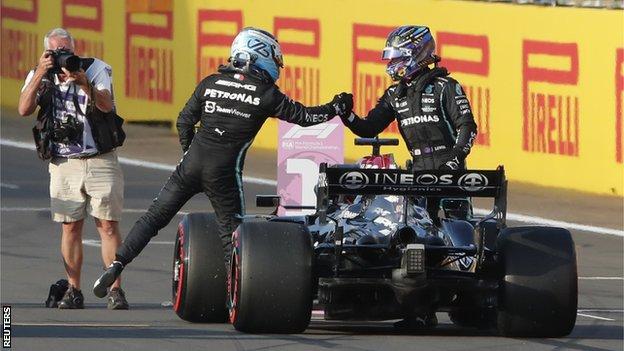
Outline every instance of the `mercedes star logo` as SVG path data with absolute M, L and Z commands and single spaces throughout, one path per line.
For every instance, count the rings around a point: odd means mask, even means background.
M 488 185 L 488 181 L 487 177 L 482 174 L 476 173 L 468 173 L 461 176 L 458 181 L 460 188 L 466 191 L 473 192 L 482 190 Z
M 354 190 L 362 188 L 367 185 L 369 181 L 368 177 L 364 173 L 353 171 L 342 175 L 338 182 L 346 189 Z

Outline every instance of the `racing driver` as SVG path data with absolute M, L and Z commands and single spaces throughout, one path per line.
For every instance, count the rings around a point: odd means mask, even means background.
M 424 26 L 402 26 L 392 31 L 387 38 L 386 45 L 382 53 L 382 59 L 389 60 L 386 71 L 396 83 L 390 86 L 379 99 L 377 104 L 363 120 L 352 112 L 347 118 L 342 117 L 343 123 L 355 134 L 362 137 L 374 137 L 385 129 L 392 121 L 396 120 L 400 132 L 413 159 L 413 170 L 456 170 L 465 168 L 465 160 L 470 151 L 477 134 L 477 128 L 467 96 L 459 83 L 451 77 L 446 69 L 437 65 L 441 58 L 435 54 L 435 42 L 429 28 Z M 421 311 L 412 317 L 397 323 L 397 327 L 428 326 L 438 324 L 434 313 L 427 311 Z M 428 198 L 427 209 L 433 222 L 439 224 L 438 213 L 440 198 Z M 351 98 L 350 94 L 344 94 Z
M 178 133 L 184 156 L 146 213 L 136 222 L 116 254 L 115 260 L 94 284 L 94 294 L 99 297 L 105 296 L 107 289 L 121 273 L 122 269 L 138 255 L 159 230 L 165 227 L 187 201 L 194 195 L 200 192 L 205 193 L 211 201 L 216 217 L 227 263 L 231 254 L 231 235 L 241 221 L 244 210 L 244 201 L 241 175 L 246 152 L 266 119 L 271 116 L 303 126 L 309 126 L 325 122 L 336 116 L 347 117 L 351 112 L 352 103 L 347 94 L 339 94 L 328 104 L 308 108 L 283 94 L 275 84 L 279 76 L 283 63 L 280 45 L 274 36 L 263 30 L 249 27 L 243 29 L 234 39 L 228 64 L 220 67 L 217 73 L 208 76 L 201 81 L 180 113 L 177 122 Z M 202 124 L 195 136 L 194 126 L 199 120 Z
M 435 42 L 429 28 L 424 26 L 402 26 L 392 31 L 389 35 L 382 53 L 382 59 L 389 60 L 386 71 L 396 83 L 390 86 L 379 99 L 377 104 L 363 120 L 353 113 L 346 118 L 342 118 L 345 125 L 355 134 L 362 137 L 374 137 L 385 129 L 392 121 L 396 120 L 400 132 L 413 159 L 413 170 L 430 170 L 435 169 L 456 170 L 465 168 L 465 160 L 470 151 L 477 134 L 477 128 L 468 99 L 462 87 L 455 79 L 451 78 L 446 68 L 438 67 L 440 57 L 435 54 Z M 427 206 L 433 220 L 437 221 L 438 200 L 433 199 Z M 343 93 L 350 98 L 350 94 Z

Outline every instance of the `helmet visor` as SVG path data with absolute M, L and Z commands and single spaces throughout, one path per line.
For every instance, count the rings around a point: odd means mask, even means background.
M 401 57 L 404 57 L 411 56 L 411 50 L 403 48 L 389 47 L 387 47 L 383 49 L 382 54 L 382 60 L 389 60 Z

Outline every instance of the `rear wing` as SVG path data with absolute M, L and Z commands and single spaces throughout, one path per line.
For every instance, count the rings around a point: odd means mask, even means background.
M 485 197 L 494 198 L 494 209 L 491 215 L 505 221 L 506 213 L 507 182 L 503 166 L 499 166 L 496 170 L 469 170 L 447 171 L 436 170 L 426 171 L 415 171 L 396 169 L 364 169 L 351 165 L 329 165 L 322 163 L 319 168 L 319 181 L 317 187 L 317 211 L 322 215 L 321 211 L 326 210 L 330 199 L 336 195 L 395 195 L 441 197 Z

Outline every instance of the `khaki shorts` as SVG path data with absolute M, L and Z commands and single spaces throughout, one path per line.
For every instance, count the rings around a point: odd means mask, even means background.
M 52 217 L 55 222 L 74 222 L 84 219 L 88 214 L 99 219 L 114 221 L 120 221 L 123 207 L 123 191 L 124 187 L 123 174 L 117 159 L 116 151 L 107 153 L 84 159 L 58 158 L 53 158 L 49 164 L 51 207 Z

